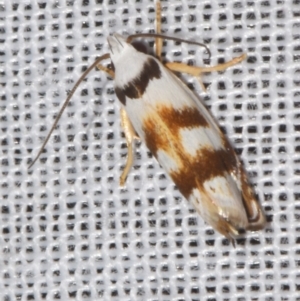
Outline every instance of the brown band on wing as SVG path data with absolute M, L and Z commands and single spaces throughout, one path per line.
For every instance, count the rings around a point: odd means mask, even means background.
M 178 141 L 178 144 L 180 144 L 180 136 L 179 131 L 183 128 L 208 127 L 209 125 L 207 121 L 199 111 L 196 107 L 189 107 L 187 106 L 180 110 L 177 110 L 169 106 L 157 106 L 156 111 L 168 132 L 172 137 Z M 164 133 L 161 126 L 156 122 L 155 118 L 148 117 L 144 122 L 144 128 L 146 144 L 154 156 L 156 156 L 158 149 L 165 149 L 165 146 L 168 146 Z
M 240 171 L 239 168 L 240 162 L 232 146 L 224 134 L 224 133 L 221 132 L 222 144 L 224 148 L 228 154 L 227 156 L 223 158 L 224 164 L 227 165 L 228 165 L 228 169 L 234 174 L 235 178 L 239 178 L 238 177 Z M 232 166 L 236 167 L 232 170 Z
M 159 79 L 161 76 L 161 71 L 159 66 L 157 62 L 153 58 L 149 57 L 145 62 L 141 71 L 140 74 L 123 87 L 116 86 L 115 89 L 117 96 L 122 104 L 126 105 L 126 97 L 133 99 L 137 99 L 142 97 L 150 81 L 154 79 L 154 78 Z
M 125 106 L 126 102 L 126 96 L 122 88 L 116 87 L 115 88 L 115 92 L 120 102 Z
M 170 174 L 173 180 L 176 184 L 183 195 L 187 198 L 189 197 L 193 189 L 197 188 L 201 189 L 200 185 L 201 186 L 207 181 L 215 177 L 221 177 L 225 175 L 230 172 L 229 168 L 232 170 L 236 166 L 230 166 L 227 162 L 225 165 L 223 160 L 227 159 L 231 160 L 231 154 L 222 148 L 218 150 L 212 149 L 203 148 L 197 152 L 197 156 L 192 158 L 186 158 L 186 164 L 179 171 L 175 171 Z
M 205 127 L 210 127 L 207 121 L 200 112 L 197 107 L 191 107 L 187 106 L 182 109 L 178 110 L 168 106 L 162 106 L 158 108 L 158 113 L 161 117 L 170 130 L 178 135 L 178 133 L 182 128 Z
M 204 147 L 200 148 L 195 156 L 189 154 L 184 148 L 180 134 L 181 129 L 186 128 L 209 127 L 208 123 L 201 113 L 198 108 L 188 107 L 178 110 L 168 106 L 158 106 L 155 115 L 150 116 L 144 120 L 144 130 L 146 143 L 153 155 L 157 157 L 157 153 L 160 149 L 164 151 L 177 162 L 178 170 L 170 172 L 170 175 L 177 186 L 184 196 L 187 197 L 191 194 L 192 190 L 205 182 L 210 179 L 217 176 L 223 176 L 227 173 L 233 172 L 237 167 L 236 155 L 230 145 L 221 149 L 206 148 Z

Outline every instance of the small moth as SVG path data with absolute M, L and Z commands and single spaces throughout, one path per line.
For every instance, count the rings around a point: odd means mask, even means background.
M 201 67 L 189 66 L 179 63 L 168 63 L 164 65 L 160 60 L 162 44 L 162 38 L 172 39 L 183 42 L 183 40 L 166 36 L 160 34 L 161 20 L 161 7 L 157 0 L 157 34 L 141 34 L 131 35 L 127 39 L 117 34 L 107 38 L 111 52 L 103 55 L 92 64 L 80 78 L 67 98 L 56 119 L 37 156 L 30 165 L 30 167 L 36 162 L 42 152 L 70 99 L 81 81 L 96 66 L 110 75 L 114 80 L 115 92 L 121 104 L 121 121 L 124 131 L 128 147 L 128 155 L 126 165 L 120 179 L 121 186 L 125 183 L 127 175 L 133 163 L 134 140 L 139 138 L 144 142 L 155 157 L 177 186 L 184 197 L 192 203 L 203 219 L 232 242 L 239 235 L 241 230 L 261 230 L 265 224 L 265 217 L 262 209 L 247 181 L 247 176 L 237 156 L 227 139 L 203 104 L 199 100 L 173 72 L 184 72 L 198 77 L 203 73 L 223 70 L 240 62 L 246 57 L 243 55 L 223 64 L 211 67 Z M 129 43 L 137 37 L 156 37 L 156 58 L 138 50 L 137 45 Z M 100 64 L 101 60 L 110 58 L 113 68 L 109 69 Z M 188 42 L 194 44 L 204 46 L 200 43 Z

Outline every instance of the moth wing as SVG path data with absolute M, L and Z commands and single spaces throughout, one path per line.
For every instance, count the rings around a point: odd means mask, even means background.
M 171 72 L 164 67 L 159 61 L 152 57 L 136 51 L 129 45 L 124 44 L 118 37 L 118 42 L 114 42 L 113 49 L 111 56 L 115 66 L 115 91 L 126 111 L 135 130 L 165 170 L 171 177 L 183 195 L 193 203 L 204 219 L 229 239 L 238 234 L 238 229 L 249 229 L 249 217 L 253 220 L 261 220 L 262 212 L 249 187 L 244 185 L 243 179 L 246 179 L 234 151 L 208 111 L 195 95 Z

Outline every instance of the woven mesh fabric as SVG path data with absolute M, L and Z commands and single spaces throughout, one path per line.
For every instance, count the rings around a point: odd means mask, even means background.
M 122 34 L 154 31 L 155 5 L 151 0 L 37 1 L 5 0 L 0 3 L 1 66 L 0 197 L 0 300 L 187 300 L 300 300 L 300 193 L 299 189 L 300 109 L 300 0 L 271 0 L 259 1 L 243 0 L 163 1 L 163 33 L 206 43 L 212 52 L 210 64 L 215 64 L 247 52 L 248 58 L 240 64 L 221 73 L 208 74 L 202 77 L 208 93 L 202 91 L 196 78 L 184 77 L 189 86 L 200 95 L 227 134 L 243 161 L 259 199 L 265 209 L 268 221 L 265 230 L 255 233 L 248 233 L 236 241 L 236 249 L 223 237 L 204 222 L 183 197 L 143 144 L 138 145 L 135 156 L 135 164 L 124 187 L 119 187 L 119 178 L 126 159 L 126 143 L 120 127 L 119 104 L 114 93 L 113 82 L 101 71 L 93 71 L 79 87 L 40 159 L 29 172 L 27 166 L 37 152 L 67 94 L 84 69 L 109 49 L 105 38 L 114 32 Z M 207 57 L 203 49 L 185 44 L 181 45 L 167 42 L 164 48 L 164 59 L 202 65 Z

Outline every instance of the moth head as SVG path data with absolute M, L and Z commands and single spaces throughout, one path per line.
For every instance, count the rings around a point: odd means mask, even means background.
M 133 49 L 134 49 L 134 47 L 125 41 L 127 39 L 120 35 L 115 33 L 107 38 L 109 46 L 110 51 L 110 55 L 111 59 L 114 64 L 119 60 L 127 56 L 125 55 Z

